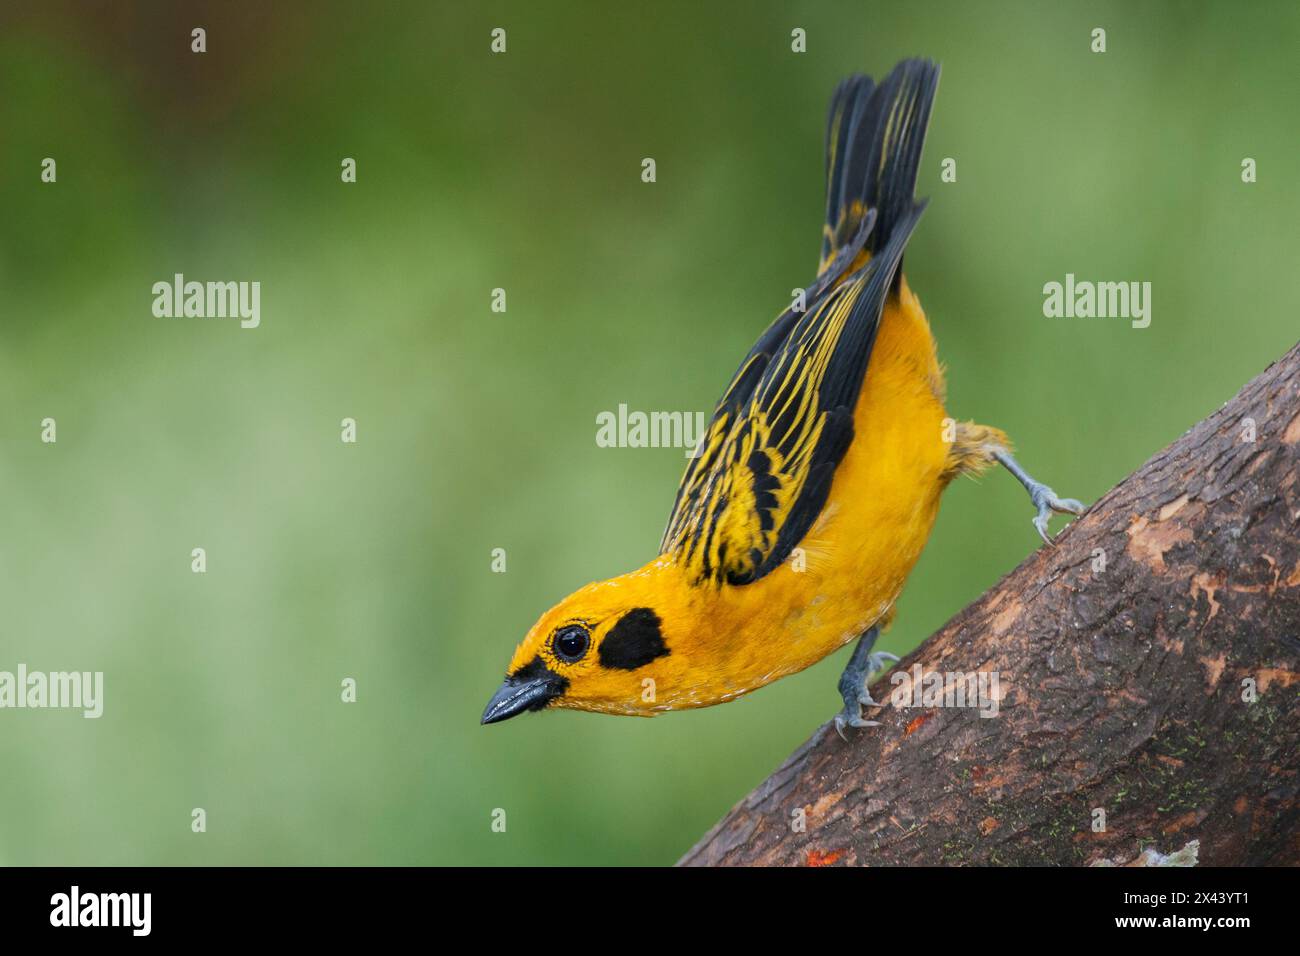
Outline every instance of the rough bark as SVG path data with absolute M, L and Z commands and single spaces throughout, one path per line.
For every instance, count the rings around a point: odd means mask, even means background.
M 1048 546 L 1040 549 L 895 667 L 895 672 L 997 672 L 1002 696 L 996 718 L 982 718 L 974 708 L 885 706 L 866 714 L 884 725 L 851 732 L 847 744 L 827 724 L 731 811 L 681 860 L 684 865 L 1101 864 L 1199 863 L 1204 864 L 1300 864 L 1300 715 L 1296 688 L 1300 651 L 1300 344 L 1224 405 L 1104 496 Z M 872 689 L 885 702 L 896 688 L 885 676 Z M 1104 811 L 1105 829 L 1095 830 L 1096 810 Z

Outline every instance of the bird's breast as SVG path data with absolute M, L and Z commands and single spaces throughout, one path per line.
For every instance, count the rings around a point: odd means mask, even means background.
M 756 638 L 744 637 L 745 680 L 770 679 L 802 669 L 827 656 L 874 624 L 891 617 L 893 607 L 930 534 L 938 510 L 948 446 L 944 436 L 943 378 L 929 326 L 918 301 L 904 283 L 899 295 L 886 304 L 855 414 L 855 436 L 835 475 L 827 503 L 812 528 L 783 566 L 755 583 L 728 590 L 725 617 L 733 618 L 744 634 L 761 634 L 764 649 L 756 653 L 748 648 Z

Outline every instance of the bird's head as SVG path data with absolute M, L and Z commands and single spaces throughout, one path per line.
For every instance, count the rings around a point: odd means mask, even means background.
M 521 641 L 508 667 L 506 679 L 488 703 L 481 720 L 485 724 L 504 720 L 526 711 L 557 707 L 621 714 L 650 714 L 661 708 L 656 706 L 656 689 L 672 651 L 675 613 L 679 608 L 678 571 L 662 559 L 621 577 L 584 586 L 544 614 Z

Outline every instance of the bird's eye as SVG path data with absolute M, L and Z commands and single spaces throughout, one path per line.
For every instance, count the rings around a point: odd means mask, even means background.
M 558 631 L 555 636 L 553 646 L 556 656 L 566 663 L 574 663 L 582 659 L 590 645 L 590 635 L 587 629 L 580 625 L 568 625 Z

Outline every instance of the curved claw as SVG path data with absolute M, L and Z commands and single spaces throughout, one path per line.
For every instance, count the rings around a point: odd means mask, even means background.
M 837 732 L 847 743 L 847 738 L 843 731 L 846 725 L 851 727 L 858 728 L 877 726 L 882 725 L 877 721 L 867 720 L 859 716 L 847 716 L 842 712 L 835 716 L 834 721 L 834 725 Z
M 1037 515 L 1031 521 L 1045 543 L 1051 544 L 1052 540 L 1048 532 L 1048 523 L 1052 512 L 1080 515 L 1086 510 L 1086 505 L 1074 499 L 1059 499 L 1050 487 L 1032 478 L 1019 464 L 1004 447 L 997 447 L 992 450 L 992 457 L 1010 471 L 1029 493 L 1033 504 L 1037 509 Z
M 1052 544 L 1052 539 L 1048 531 L 1048 523 L 1053 512 L 1081 515 L 1087 507 L 1076 499 L 1059 499 L 1050 487 L 1041 484 L 1030 490 L 1031 502 L 1037 507 L 1037 514 L 1032 522 L 1045 543 Z
M 901 658 L 889 652 L 881 651 L 871 653 L 868 658 L 869 672 L 873 674 L 887 669 L 885 665 L 886 662 L 899 662 Z

